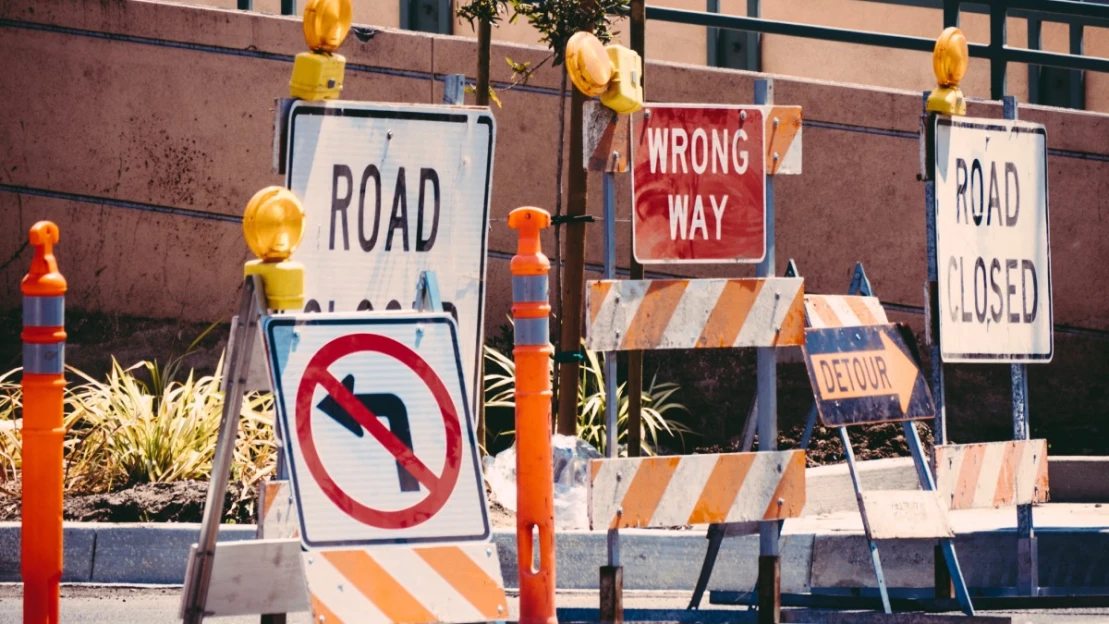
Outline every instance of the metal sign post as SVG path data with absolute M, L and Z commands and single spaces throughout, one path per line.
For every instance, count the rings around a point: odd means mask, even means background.
M 760 622 L 778 622 L 780 618 L 780 524 L 776 522 L 759 522 L 760 541 L 758 575 L 758 584 Z M 774 451 L 777 447 L 777 350 L 773 348 L 759 348 L 756 353 L 757 361 L 758 437 L 759 441 L 759 451 Z M 762 260 L 756 267 L 756 276 L 764 278 L 775 275 L 774 179 L 768 174 L 765 179 L 765 253 Z M 754 86 L 754 100 L 757 105 L 773 104 L 773 81 L 769 79 L 757 79 Z
M 1018 591 L 1025 595 L 1034 596 L 1038 594 L 1039 583 L 1038 574 L 1038 547 L 1035 535 L 1032 508 L 1032 504 L 1019 504 L 1017 508 L 1017 525 L 1018 547 L 1017 557 L 1018 573 Z M 1012 403 L 1012 415 L 1013 439 L 1018 441 L 1030 439 L 1030 430 L 1027 370 L 1026 364 L 1020 362 L 1010 364 Z M 1004 118 L 1008 120 L 1018 120 L 1018 102 L 1015 96 L 1006 96 L 1003 101 Z

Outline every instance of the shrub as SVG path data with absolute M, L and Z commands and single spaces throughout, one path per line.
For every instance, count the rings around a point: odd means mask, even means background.
M 650 455 L 657 454 L 660 436 L 669 436 L 684 440 L 684 435 L 694 433 L 687 426 L 671 417 L 676 412 L 690 412 L 687 408 L 672 398 L 681 388 L 673 382 L 659 383 L 656 374 L 642 393 L 642 411 L 641 440 L 644 453 Z M 581 380 L 578 385 L 578 437 L 590 443 L 603 452 L 608 442 L 605 425 L 606 395 L 604 376 L 603 356 L 584 348 L 586 358 L 581 367 Z M 514 409 L 515 369 L 513 360 L 494 348 L 486 346 L 485 351 L 487 373 L 485 377 L 486 409 L 506 408 Z M 628 421 L 628 400 L 625 383 L 620 383 L 617 388 L 618 409 L 617 414 L 618 443 L 626 442 Z M 505 435 L 515 435 L 512 430 Z

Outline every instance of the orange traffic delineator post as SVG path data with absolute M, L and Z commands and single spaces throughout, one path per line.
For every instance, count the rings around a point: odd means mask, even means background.
M 549 318 L 550 312 L 548 282 L 550 262 L 541 250 L 540 231 L 550 225 L 550 213 L 537 208 L 525 207 L 511 211 L 507 225 L 519 232 L 518 250 L 511 262 L 514 328 L 515 389 L 517 453 L 517 541 L 521 624 L 553 624 L 557 622 L 555 603 L 555 550 L 551 429 L 551 396 L 550 360 L 553 352 L 549 339 Z M 538 532 L 539 552 L 538 566 L 534 561 L 534 532 Z
M 22 281 L 23 305 L 23 354 L 22 499 L 21 568 L 23 583 L 23 624 L 56 624 L 59 620 L 60 581 L 63 567 L 63 450 L 64 434 L 63 417 L 64 365 L 64 295 L 67 287 L 65 279 L 58 270 L 52 247 L 59 241 L 59 229 L 53 222 L 40 221 L 30 229 L 29 240 L 35 251 L 29 272 Z

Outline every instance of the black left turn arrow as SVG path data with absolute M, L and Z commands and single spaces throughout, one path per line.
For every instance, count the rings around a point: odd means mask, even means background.
M 405 404 L 397 395 L 386 393 L 379 394 L 358 394 L 353 395 L 375 416 L 386 419 L 391 433 L 411 451 L 414 451 L 409 421 Z M 364 433 L 363 427 L 329 394 L 316 407 L 359 438 L 363 437 Z M 396 466 L 401 492 L 416 492 L 420 490 L 420 482 L 397 461 Z M 344 387 L 353 394 L 355 379 L 353 375 L 347 375 L 341 382 Z

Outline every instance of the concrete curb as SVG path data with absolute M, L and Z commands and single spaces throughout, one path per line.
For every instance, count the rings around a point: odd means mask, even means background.
M 199 534 L 198 524 L 164 525 L 66 524 L 63 581 L 81 583 L 182 584 L 188 550 Z M 861 534 L 840 532 L 787 534 L 782 545 L 782 591 L 802 594 L 816 587 L 876 587 L 866 542 Z M 621 531 L 625 588 L 692 591 L 708 544 L 704 531 L 667 531 L 631 530 Z M 1040 542 L 1040 585 L 1054 587 L 1109 587 L 1109 530 L 1050 529 L 1038 531 Z M 1012 530 L 963 534 L 956 539 L 962 567 L 971 587 L 1002 587 L 1015 585 L 1015 534 Z M 558 534 L 558 585 L 560 589 L 597 589 L 599 569 L 605 558 L 605 532 L 576 531 Z M 932 540 L 893 540 L 880 543 L 887 580 L 891 587 L 929 587 L 932 582 Z M 710 588 L 748 592 L 756 583 L 758 535 L 728 538 L 722 546 Z M 19 523 L 0 523 L 0 582 L 19 582 Z M 495 530 L 494 534 L 506 583 L 514 587 L 517 576 L 515 530 Z M 220 541 L 253 539 L 256 529 L 251 525 L 225 525 L 220 532 Z

